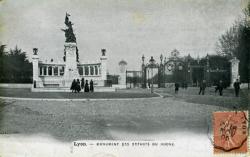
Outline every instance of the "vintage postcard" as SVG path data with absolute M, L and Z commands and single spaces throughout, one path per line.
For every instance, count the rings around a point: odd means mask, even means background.
M 157 157 L 221 157 L 250 157 L 249 118 L 250 94 L 250 0 L 41 0 L 0 0 L 0 157 Z

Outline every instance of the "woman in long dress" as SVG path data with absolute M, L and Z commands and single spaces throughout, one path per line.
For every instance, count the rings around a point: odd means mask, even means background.
M 77 80 L 76 87 L 76 91 L 79 93 L 81 91 L 80 82 L 78 78 Z
M 81 89 L 84 89 L 84 78 L 82 78 L 81 81 Z
M 90 92 L 94 92 L 93 80 L 91 78 L 90 85 Z
M 76 82 L 75 78 L 72 82 L 70 89 L 72 92 L 75 91 Z
M 88 81 L 87 79 L 86 82 L 84 86 L 84 92 L 89 92 L 89 88 Z

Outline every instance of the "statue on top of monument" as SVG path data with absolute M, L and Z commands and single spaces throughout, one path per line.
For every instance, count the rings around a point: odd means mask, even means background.
M 70 14 L 66 13 L 65 22 L 64 22 L 67 28 L 65 29 L 60 29 L 65 32 L 66 41 L 64 42 L 72 42 L 76 43 L 76 39 L 75 34 L 74 34 L 72 25 L 73 25 L 71 21 L 69 19 Z
M 70 13 L 69 15 L 66 11 L 65 21 L 66 29 L 60 29 L 65 32 L 65 36 L 66 40 L 65 42 L 71 42 L 76 43 L 76 39 L 75 35 L 73 31 L 73 27 L 72 27 L 73 25 L 71 21 L 69 19 Z M 76 46 L 76 61 L 79 62 L 79 58 L 78 49 Z M 63 60 L 66 61 L 66 54 L 64 51 L 64 55 Z

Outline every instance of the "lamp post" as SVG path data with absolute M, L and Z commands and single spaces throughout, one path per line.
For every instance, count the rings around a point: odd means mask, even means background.
M 165 66 L 167 62 L 166 56 L 164 59 L 163 70 L 163 86 L 165 89 L 165 73 L 166 71 Z
M 143 54 L 142 57 L 142 68 L 141 66 L 142 70 L 141 68 L 142 72 L 142 77 L 141 75 L 142 79 L 141 78 L 142 81 L 142 88 L 146 88 L 146 71 L 144 62 L 145 58 Z
M 152 55 L 149 61 L 149 67 L 151 70 L 151 93 L 153 93 L 153 68 L 156 67 L 155 61 Z

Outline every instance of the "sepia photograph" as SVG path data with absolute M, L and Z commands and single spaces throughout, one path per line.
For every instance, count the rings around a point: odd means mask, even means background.
M 41 1 L 35 0 L 0 0 L 0 157 L 136 157 L 181 157 L 245 157 L 250 156 L 249 120 L 250 100 L 250 0 L 45 0 Z

